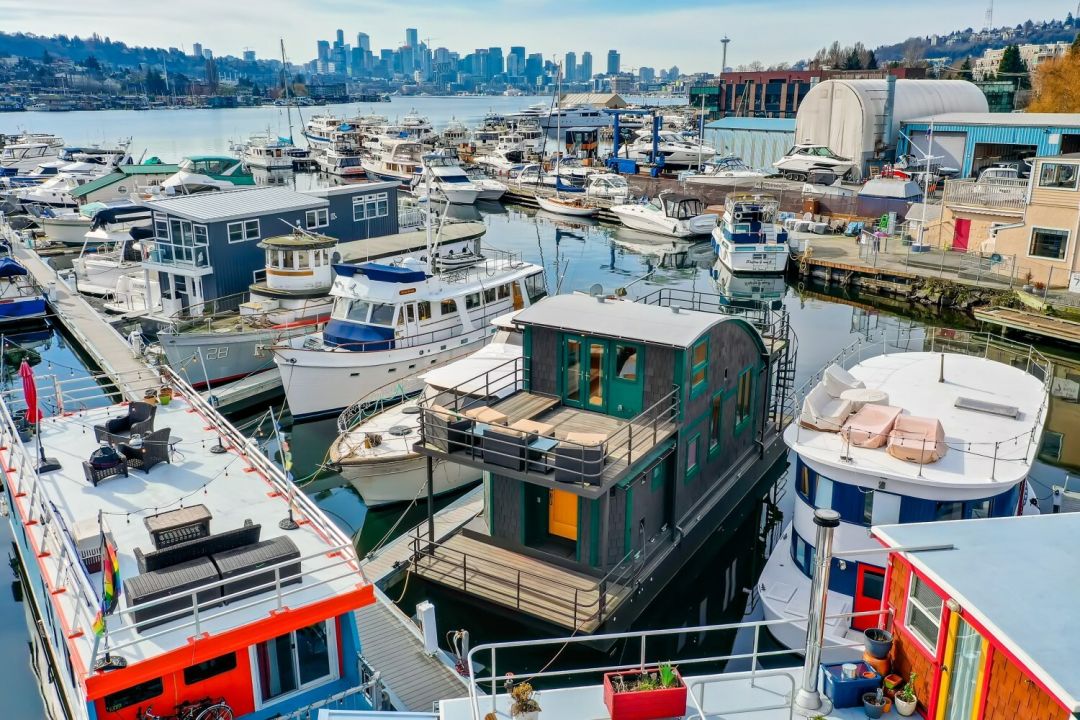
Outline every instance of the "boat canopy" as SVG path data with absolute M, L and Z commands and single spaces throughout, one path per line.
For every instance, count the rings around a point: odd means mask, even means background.
M 28 275 L 27 269 L 11 257 L 0 258 L 0 278 L 9 279 L 18 276 L 24 276 Z
M 407 267 L 369 262 L 356 265 L 340 264 L 334 265 L 334 272 L 343 277 L 352 277 L 358 274 L 363 275 L 374 281 L 404 284 L 409 283 L 421 282 L 427 278 L 427 274 L 423 270 Z
M 147 208 L 143 206 L 132 204 L 127 205 L 106 206 L 93 213 L 93 229 L 98 229 L 113 223 L 128 221 L 140 218 L 149 218 L 152 212 Z

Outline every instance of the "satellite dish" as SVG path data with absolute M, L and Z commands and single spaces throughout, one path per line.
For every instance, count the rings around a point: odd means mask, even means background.
M 604 295 L 604 289 L 602 285 L 598 283 L 591 285 L 589 292 L 591 296 L 595 297 L 599 297 Z

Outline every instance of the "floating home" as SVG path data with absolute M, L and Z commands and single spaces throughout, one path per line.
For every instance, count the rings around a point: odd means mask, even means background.
M 524 354 L 501 368 L 422 401 L 422 439 L 416 448 L 434 462 L 456 462 L 481 470 L 485 476 L 486 512 L 440 545 L 415 538 L 414 570 L 422 577 L 464 593 L 475 600 L 512 609 L 541 622 L 586 633 L 627 626 L 783 452 L 778 436 L 794 360 L 793 340 L 784 314 L 764 310 L 727 315 L 717 296 L 663 290 L 637 302 L 578 294 L 552 297 L 523 310 L 514 319 L 524 332 Z

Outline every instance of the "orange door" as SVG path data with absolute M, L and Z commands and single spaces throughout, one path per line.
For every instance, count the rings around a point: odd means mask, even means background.
M 578 535 L 578 497 L 572 493 L 556 489 L 551 489 L 549 495 L 549 517 L 548 532 L 552 535 L 564 538 L 576 542 Z

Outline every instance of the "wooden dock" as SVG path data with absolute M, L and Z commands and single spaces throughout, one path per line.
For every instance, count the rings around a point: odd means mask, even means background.
M 276 365 L 269 369 L 200 393 L 220 412 L 224 414 L 238 413 L 257 405 L 264 406 L 268 402 L 284 394 L 280 372 Z
M 973 310 L 974 317 L 982 322 L 998 325 L 1004 330 L 1012 330 L 1035 334 L 1058 341 L 1080 344 L 1080 322 L 1061 318 L 1047 316 L 1021 310 L 1001 307 L 978 307 Z
M 52 315 L 78 342 L 82 349 L 129 400 L 141 400 L 146 390 L 160 385 L 158 374 L 134 353 L 127 340 L 114 328 L 78 293 L 66 285 L 53 268 L 46 264 L 33 249 L 26 247 L 19 235 L 13 232 L 4 220 L 0 218 L 0 233 L 9 241 L 13 255 L 28 271 L 45 293 Z

